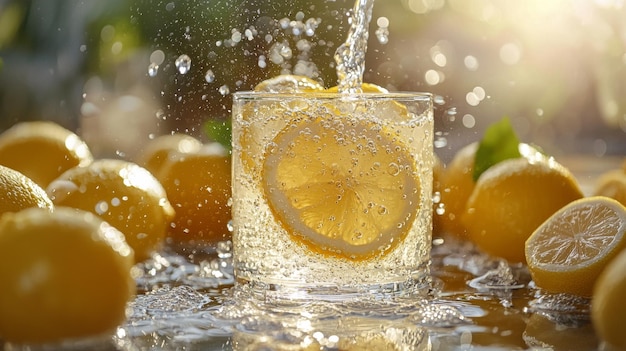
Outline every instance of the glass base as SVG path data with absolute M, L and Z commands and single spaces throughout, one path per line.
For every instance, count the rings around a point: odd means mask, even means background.
M 245 288 L 253 298 L 268 303 L 283 303 L 312 301 L 333 302 L 344 302 L 374 300 L 389 298 L 426 297 L 431 293 L 432 281 L 430 274 L 425 273 L 402 282 L 387 283 L 381 284 L 339 285 L 308 285 L 289 283 L 269 283 L 238 278 L 236 284 Z

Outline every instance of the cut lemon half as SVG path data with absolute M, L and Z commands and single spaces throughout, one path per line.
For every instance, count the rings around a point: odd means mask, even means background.
M 373 123 L 360 120 L 333 117 L 323 118 L 318 117 L 304 120 L 283 129 L 274 139 L 273 146 L 267 149 L 262 171 L 263 187 L 269 206 L 273 213 L 294 240 L 304 243 L 311 251 L 352 260 L 361 260 L 383 255 L 404 239 L 412 224 L 419 209 L 420 197 L 420 185 L 415 161 L 407 146 L 402 144 L 397 137 L 380 126 Z
M 594 283 L 608 262 L 626 246 L 626 208 L 615 200 L 600 196 L 593 196 L 574 201 L 563 207 L 536 229 L 526 242 L 526 248 L 525 252 L 529 270 L 534 281 L 537 286 L 549 292 L 558 293 L 566 293 L 587 297 L 591 296 Z

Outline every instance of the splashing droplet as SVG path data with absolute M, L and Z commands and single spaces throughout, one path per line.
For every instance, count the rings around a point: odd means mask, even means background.
M 153 62 L 153 63 L 150 64 L 148 68 L 148 74 L 150 77 L 154 77 L 158 74 L 159 66 L 159 65 Z
M 221 85 L 218 90 L 221 95 L 225 96 L 225 95 L 229 94 L 230 90 L 228 86 L 226 85 Z
M 205 81 L 208 83 L 213 83 L 215 79 L 215 75 L 214 72 L 210 69 L 206 71 L 205 77 Z
M 185 74 L 189 72 L 191 68 L 191 59 L 188 55 L 184 54 L 182 55 L 181 55 L 176 59 L 175 64 L 180 74 Z

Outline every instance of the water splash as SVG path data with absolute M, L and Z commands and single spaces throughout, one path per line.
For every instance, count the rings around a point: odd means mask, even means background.
M 180 74 L 185 74 L 189 72 L 191 68 L 191 63 L 192 63 L 191 59 L 188 55 L 184 54 L 182 54 L 176 59 L 175 64 L 175 65 L 177 69 Z
M 367 42 L 369 35 L 368 29 L 371 18 L 373 6 L 373 0 L 356 0 L 353 10 L 353 15 L 351 19 L 351 25 L 346 42 L 339 46 L 334 57 L 337 64 L 338 87 L 340 92 L 352 93 L 361 91 L 361 88 L 365 66 L 365 59 L 367 48 Z

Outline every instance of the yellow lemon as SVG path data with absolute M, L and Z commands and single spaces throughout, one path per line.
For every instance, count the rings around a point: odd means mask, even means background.
M 600 176 L 598 180 L 594 191 L 594 195 L 601 196 L 606 196 L 614 199 L 626 206 L 626 172 L 619 170 L 613 170 L 605 173 Z
M 475 184 L 473 179 L 474 159 L 479 143 L 475 142 L 465 146 L 458 151 L 443 171 L 441 175 L 439 187 L 439 201 L 435 205 L 435 210 L 433 214 L 434 223 L 436 223 L 436 228 L 439 232 L 455 234 L 461 236 L 465 234 L 465 230 L 461 222 L 461 217 L 465 209 L 466 204 L 474 188 Z
M 135 258 L 139 261 L 144 260 L 161 247 L 170 222 L 174 215 L 174 211 L 161 184 L 149 171 L 132 162 L 110 159 L 101 159 L 95 161 L 87 167 L 76 167 L 68 170 L 50 184 L 47 191 L 54 204 L 58 206 L 67 206 L 89 211 L 101 217 L 125 234 L 126 240 L 135 252 Z
M 623 321 L 626 314 L 626 305 L 624 298 L 626 295 L 626 251 L 622 251 L 613 259 L 608 264 L 601 273 L 595 284 L 592 297 L 591 310 L 591 317 L 594 328 L 600 338 L 618 350 L 626 349 L 626 329 Z M 624 228 L 624 219 L 622 219 L 622 228 Z
M 503 258 L 511 262 L 525 262 L 524 243 L 538 226 L 563 206 L 583 196 L 577 181 L 569 171 L 551 158 L 539 158 L 531 160 L 525 157 L 504 160 L 489 168 L 479 177 L 465 207 L 461 220 L 471 241 L 486 253 Z
M 44 189 L 29 178 L 17 171 L 0 165 L 0 214 L 8 212 L 16 212 L 25 208 L 34 207 L 45 208 L 49 210 L 53 210 L 53 204 Z
M 123 234 L 93 214 L 75 209 L 58 207 L 52 212 L 38 208 L 30 208 L 19 212 L 6 214 L 0 218 L 0 279 L 2 286 L 0 293 L 0 339 L 18 343 L 53 343 L 69 338 L 73 339 L 110 333 L 125 320 L 126 303 L 135 295 L 136 286 L 131 274 L 131 268 L 134 262 L 132 249 L 126 243 Z
M 312 79 L 305 76 L 284 74 L 286 75 L 280 75 L 263 81 L 255 86 L 254 90 L 258 92 L 265 92 L 274 93 L 278 92 L 283 93 L 322 91 L 323 87 L 319 83 Z
M 162 135 L 150 140 L 140 152 L 138 157 L 136 163 L 145 168 L 152 173 L 156 175 L 168 160 L 169 156 L 173 153 L 190 153 L 197 152 L 202 146 L 202 142 L 194 137 L 180 133 Z
M 314 252 L 355 260 L 364 259 L 383 254 L 403 240 L 419 210 L 420 182 L 417 176 L 416 162 L 408 148 L 396 136 L 374 123 L 337 117 L 306 119 L 286 127 L 274 138 L 272 147 L 267 150 L 262 170 L 263 189 L 272 212 L 294 239 L 301 242 Z
M 53 122 L 47 121 L 30 121 L 17 123 L 0 135 L 0 164 L 19 171 L 34 181 L 42 187 L 46 187 L 50 182 L 66 170 L 76 166 L 85 166 L 92 162 L 93 157 L 86 143 L 74 133 Z
M 198 152 L 173 154 L 157 176 L 163 186 L 176 213 L 168 230 L 168 236 L 173 239 L 174 245 L 194 243 L 199 244 L 211 244 L 221 240 L 231 239 L 228 224 L 232 217 L 230 204 L 231 194 L 231 158 L 229 152 L 220 143 L 211 143 L 203 146 Z
M 535 230 L 525 243 L 525 254 L 529 269 L 534 282 L 540 288 L 552 293 L 566 293 L 590 298 L 596 280 L 608 262 L 620 252 L 626 245 L 626 210 L 623 205 L 612 199 L 605 197 L 588 197 L 571 202 L 555 213 Z

